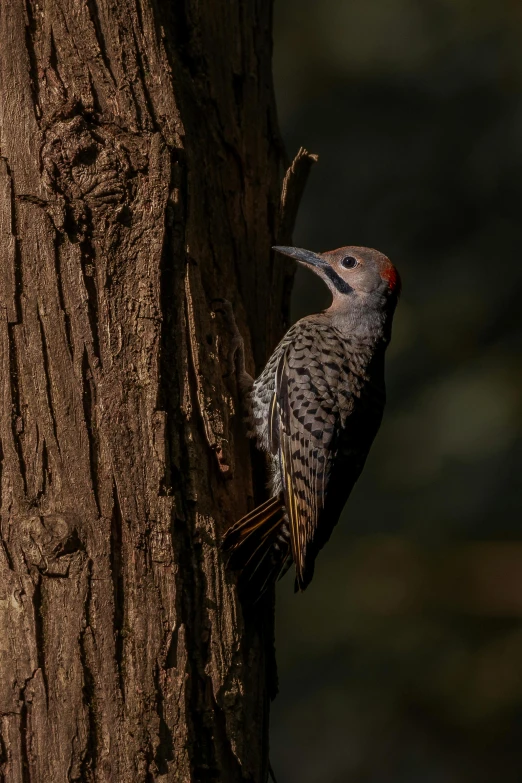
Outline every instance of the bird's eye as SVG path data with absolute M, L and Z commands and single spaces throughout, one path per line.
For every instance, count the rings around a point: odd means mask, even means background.
M 352 269 L 358 265 L 358 262 L 356 258 L 352 256 L 346 256 L 340 262 L 342 267 L 346 269 Z

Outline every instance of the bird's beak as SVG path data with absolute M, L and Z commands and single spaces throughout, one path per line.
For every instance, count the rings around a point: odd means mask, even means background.
M 296 259 L 299 262 L 307 266 L 310 266 L 324 270 L 329 268 L 329 264 L 319 255 L 311 251 L 305 249 L 283 246 L 274 246 L 272 249 L 280 253 Z

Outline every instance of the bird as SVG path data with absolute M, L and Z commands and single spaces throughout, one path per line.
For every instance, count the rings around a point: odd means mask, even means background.
M 275 246 L 276 252 L 292 258 L 315 273 L 327 285 L 332 297 L 331 305 L 324 311 L 302 318 L 289 329 L 273 352 L 260 375 L 255 380 L 246 372 L 243 339 L 233 319 L 231 353 L 243 401 L 248 432 L 260 450 L 268 454 L 270 470 L 269 499 L 238 520 L 226 531 L 222 544 L 230 568 L 239 573 L 238 584 L 244 596 L 255 602 L 294 563 L 296 591 L 303 591 L 312 581 L 317 554 L 328 541 L 363 467 L 382 420 L 386 397 L 384 369 L 386 349 L 391 339 L 392 321 L 401 291 L 401 279 L 395 267 L 385 255 L 372 248 L 349 246 L 322 253 L 295 247 Z

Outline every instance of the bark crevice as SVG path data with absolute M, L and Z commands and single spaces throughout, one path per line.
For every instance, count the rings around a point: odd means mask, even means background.
M 59 451 L 59 441 L 57 425 L 57 420 L 52 395 L 52 380 L 50 368 L 49 353 L 42 317 L 39 307 L 37 305 L 37 316 L 39 327 L 42 350 L 43 366 L 45 381 L 45 386 L 47 406 L 50 416 L 55 444 Z
M 88 355 L 87 347 L 85 346 L 83 351 L 82 368 L 82 391 L 83 411 L 88 441 L 89 459 L 90 474 L 91 484 L 98 512 L 101 516 L 99 489 L 98 462 L 98 455 L 97 428 L 94 416 L 96 400 L 95 399 L 95 387 Z
M 45 659 L 45 652 L 46 646 L 44 630 L 43 601 L 43 576 L 34 569 L 36 572 L 33 578 L 34 583 L 33 600 L 34 622 L 37 659 L 38 668 L 41 671 L 47 705 L 48 706 L 49 695 L 48 690 L 48 684 Z
M 116 483 L 113 479 L 113 509 L 111 519 L 111 531 L 110 562 L 114 604 L 114 616 L 115 660 L 118 673 L 118 682 L 123 701 L 125 701 L 124 652 L 124 628 L 125 606 L 123 563 L 123 518 Z
M 88 730 L 84 753 L 80 765 L 80 780 L 90 781 L 95 778 L 97 757 L 99 745 L 97 711 L 96 705 L 97 693 L 95 675 L 92 669 L 92 633 L 90 625 L 90 621 L 92 594 L 92 563 L 88 560 L 87 569 L 87 586 L 84 625 L 79 635 L 79 648 L 82 676 L 82 701 L 87 714 L 87 720 Z
M 36 33 L 36 21 L 31 0 L 25 0 L 26 25 L 25 36 L 25 41 L 29 62 L 29 75 L 30 87 L 32 95 L 35 115 L 37 118 L 40 111 L 39 100 L 38 58 L 35 49 L 34 40 Z
M 27 468 L 24 457 L 22 443 L 19 437 L 23 429 L 23 420 L 21 414 L 21 406 L 20 402 L 21 398 L 19 385 L 18 364 L 15 328 L 16 329 L 20 327 L 11 323 L 7 324 L 8 338 L 9 366 L 11 385 L 11 422 L 13 441 L 18 458 L 18 462 L 19 474 L 22 480 L 25 497 L 28 493 L 27 476 Z

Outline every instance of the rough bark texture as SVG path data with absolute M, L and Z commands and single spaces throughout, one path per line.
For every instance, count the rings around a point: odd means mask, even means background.
M 281 332 L 290 269 L 269 253 L 282 225 L 286 241 L 291 218 L 280 214 L 281 147 L 276 124 L 271 75 L 271 3 L 263 0 L 231 0 L 223 3 L 144 0 L 10 0 L 0 3 L 0 115 L 0 403 L 1 529 L 0 552 L 0 778 L 8 783 L 80 781 L 263 781 L 267 770 L 268 699 L 273 683 L 271 602 L 245 617 L 217 546 L 223 528 L 247 510 L 253 494 L 248 444 L 244 438 L 233 379 L 224 377 L 228 334 L 209 304 L 217 296 L 233 302 L 253 368 L 260 365 Z

